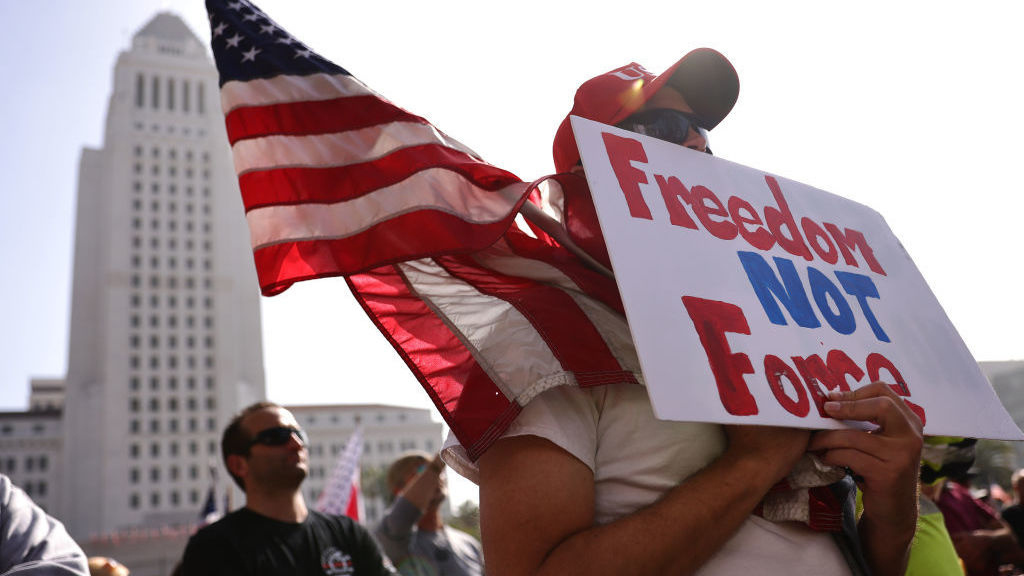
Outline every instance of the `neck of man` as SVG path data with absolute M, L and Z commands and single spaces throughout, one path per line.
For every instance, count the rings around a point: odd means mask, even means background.
M 282 522 L 295 523 L 301 523 L 308 517 L 309 512 L 300 489 L 292 492 L 275 492 L 269 493 L 265 491 L 255 490 L 247 493 L 246 507 L 259 514 Z
M 439 508 L 441 507 L 432 505 L 427 508 L 417 523 L 417 528 L 422 531 L 430 531 L 434 532 L 442 530 L 444 526 Z

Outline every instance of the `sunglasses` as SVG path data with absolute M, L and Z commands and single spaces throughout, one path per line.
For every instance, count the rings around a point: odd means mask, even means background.
M 308 446 L 308 437 L 302 429 L 291 427 L 280 426 L 265 429 L 258 432 L 250 442 L 247 448 L 251 448 L 253 445 L 260 444 L 268 446 L 281 446 L 290 442 L 293 434 L 303 446 Z
M 699 125 L 697 120 L 679 110 L 663 108 L 654 108 L 635 113 L 616 125 L 620 128 L 676 144 L 683 145 L 690 135 L 691 129 L 701 135 L 705 142 L 708 142 L 708 131 Z M 710 148 L 706 146 L 705 151 L 710 154 Z

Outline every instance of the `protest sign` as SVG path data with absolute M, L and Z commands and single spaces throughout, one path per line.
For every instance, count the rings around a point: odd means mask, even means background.
M 822 404 L 829 389 L 854 389 L 879 379 L 888 383 L 925 422 L 925 434 L 1024 440 L 920 273 L 881 216 L 869 207 L 800 183 L 688 149 L 573 116 L 573 127 L 656 416 L 669 420 L 778 425 L 811 428 L 839 428 L 846 425 L 824 415 Z

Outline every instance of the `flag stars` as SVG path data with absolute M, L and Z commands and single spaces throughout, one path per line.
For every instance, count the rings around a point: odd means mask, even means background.
M 312 51 L 308 49 L 297 49 L 294 58 L 304 58 L 308 59 L 312 57 Z
M 237 48 L 239 43 L 243 38 L 242 36 L 236 33 L 233 37 L 226 39 L 227 48 Z
M 298 42 L 290 36 L 284 36 L 286 37 L 276 38 L 275 43 L 281 44 L 290 45 Z
M 243 57 L 241 61 L 244 62 L 248 61 L 255 62 L 255 56 L 262 51 L 256 48 L 257 47 L 252 47 L 249 51 L 243 52 Z
M 234 2 L 229 2 L 227 6 L 228 8 L 229 9 L 237 11 L 241 11 L 244 6 L 245 5 L 241 2 L 236 1 Z
M 269 34 L 273 35 L 277 28 L 275 24 L 271 23 L 267 23 L 269 24 L 261 25 L 260 30 L 261 34 Z
M 261 15 L 257 13 L 253 12 L 254 13 L 247 14 L 243 16 L 243 21 L 247 22 L 259 20 L 261 17 Z
M 213 37 L 217 37 L 224 33 L 227 28 L 227 23 L 222 22 L 213 29 Z

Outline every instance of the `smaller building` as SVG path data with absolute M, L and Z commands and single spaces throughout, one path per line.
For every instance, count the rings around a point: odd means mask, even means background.
M 443 441 L 443 425 L 433 420 L 429 409 L 373 404 L 363 405 L 321 405 L 287 406 L 310 437 L 309 456 L 310 472 L 303 489 L 308 503 L 315 504 L 348 440 L 355 432 L 357 427 L 362 430 L 363 440 L 361 485 L 365 516 L 362 520 L 367 525 L 374 525 L 383 514 L 389 499 L 383 479 L 390 463 L 403 453 L 413 449 L 433 453 L 440 449 Z

